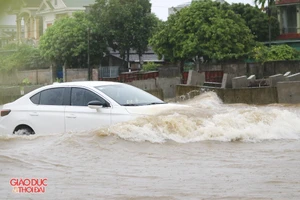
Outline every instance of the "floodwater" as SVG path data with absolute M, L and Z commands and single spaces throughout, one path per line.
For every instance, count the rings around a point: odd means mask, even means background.
M 157 199 L 161 200 L 194 199 L 279 199 L 300 199 L 300 105 L 285 105 L 251 106 L 243 104 L 225 105 L 218 99 L 215 93 L 205 93 L 189 101 L 183 102 L 191 108 L 166 111 L 158 115 L 139 119 L 135 121 L 116 125 L 93 132 L 58 134 L 43 136 L 0 136 L 0 199 L 90 199 L 145 200 Z M 33 193 L 29 190 L 16 191 L 10 183 L 16 179 L 46 179 L 43 192 Z

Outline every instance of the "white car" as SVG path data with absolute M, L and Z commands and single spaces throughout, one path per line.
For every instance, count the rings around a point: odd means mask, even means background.
M 150 115 L 166 107 L 171 106 L 158 98 L 142 90 L 127 84 L 114 82 L 96 81 L 84 81 L 80 82 L 56 83 L 51 85 L 45 86 L 35 90 L 25 95 L 13 102 L 4 105 L 1 111 L 0 124 L 0 134 L 12 134 L 16 133 L 21 134 L 45 134 L 86 131 L 93 130 L 116 123 L 131 120 L 144 115 Z

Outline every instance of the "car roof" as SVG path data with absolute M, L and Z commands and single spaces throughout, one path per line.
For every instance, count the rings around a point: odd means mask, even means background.
M 57 83 L 53 83 L 53 85 L 68 86 L 87 86 L 92 87 L 108 85 L 114 85 L 123 84 L 118 82 L 102 81 L 77 81 L 75 82 L 71 82 Z

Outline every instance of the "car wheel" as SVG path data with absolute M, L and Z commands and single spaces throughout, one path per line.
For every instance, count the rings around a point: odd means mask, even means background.
M 20 126 L 18 126 L 13 133 L 13 134 L 20 135 L 32 135 L 36 133 L 29 127 L 24 125 Z

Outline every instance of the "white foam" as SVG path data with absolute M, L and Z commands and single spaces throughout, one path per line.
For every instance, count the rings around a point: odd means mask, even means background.
M 141 118 L 135 121 L 120 124 L 110 127 L 109 132 L 123 139 L 133 141 L 149 141 L 155 143 L 161 143 L 170 140 L 180 143 L 196 142 L 208 140 L 225 141 L 233 141 L 256 142 L 267 140 L 292 139 L 300 140 L 300 113 L 298 109 L 289 110 L 281 106 L 262 106 L 258 107 L 243 105 L 225 105 L 212 93 L 208 93 L 186 103 L 192 107 L 183 109 L 174 110 L 159 115 Z

